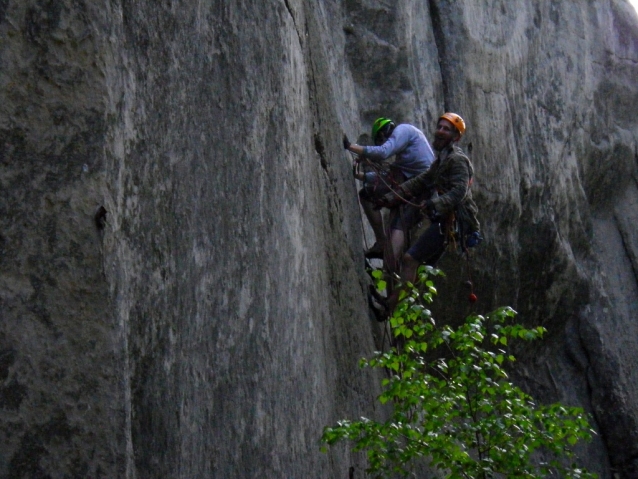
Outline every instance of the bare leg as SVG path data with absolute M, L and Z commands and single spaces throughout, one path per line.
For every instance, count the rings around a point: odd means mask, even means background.
M 416 279 L 416 274 L 420 263 L 409 254 L 407 252 L 403 257 L 400 275 L 403 283 L 410 282 L 414 283 Z M 390 315 L 392 313 L 397 305 L 401 288 L 397 288 L 389 295 L 387 302 Z
M 400 269 L 400 264 L 403 253 L 405 235 L 403 231 L 399 229 L 392 229 L 390 232 L 390 243 L 391 247 L 386 253 L 392 256 L 386 259 L 386 267 L 389 273 L 398 273 Z
M 361 197 L 361 204 L 363 208 L 365 214 L 371 226 L 375 236 L 376 242 L 383 246 L 385 245 L 386 238 L 383 226 L 383 220 L 382 215 L 380 210 L 375 208 L 375 205 L 371 202 Z
M 410 254 L 406 253 L 403 257 L 401 276 L 403 281 L 406 282 L 408 281 L 413 283 L 416 279 L 416 274 L 420 263 L 411 256 Z
M 403 230 L 399 229 L 393 229 L 391 232 L 391 241 L 393 258 L 397 258 L 396 262 L 398 262 L 398 258 L 402 257 L 405 239 L 405 234 Z

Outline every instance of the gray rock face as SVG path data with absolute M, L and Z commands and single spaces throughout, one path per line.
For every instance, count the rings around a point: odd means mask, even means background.
M 357 368 L 357 360 L 375 349 L 376 326 L 367 313 L 362 253 L 362 228 L 349 161 L 339 145 L 342 130 L 355 138 L 380 114 L 415 124 L 429 134 L 440 112 L 453 109 L 465 118 L 476 172 L 474 187 L 486 239 L 471 261 L 481 313 L 503 304 L 515 307 L 524 323 L 548 328 L 547 340 L 521 352 L 515 376 L 538 399 L 581 405 L 592 413 L 598 436 L 581 450 L 584 462 L 603 477 L 638 478 L 638 392 L 637 387 L 638 221 L 638 18 L 625 1 L 406 1 L 395 4 L 369 1 L 197 2 L 3 0 L 0 9 L 0 477 L 182 478 L 205 477 L 346 477 L 351 466 L 361 478 L 364 461 L 343 448 L 323 455 L 317 445 L 323 426 L 343 417 L 376 416 L 377 377 Z M 449 256 L 440 265 L 449 275 L 440 288 L 438 321 L 456 321 L 471 310 L 460 287 L 467 265 Z

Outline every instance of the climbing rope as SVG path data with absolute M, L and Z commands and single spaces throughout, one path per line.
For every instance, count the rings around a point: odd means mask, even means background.
M 466 284 L 468 284 L 470 288 L 470 293 L 468 298 L 471 303 L 475 303 L 478 299 L 473 289 L 474 285 L 471 272 L 471 255 L 468 247 L 464 243 L 461 248 L 465 254 L 466 258 L 467 274 L 468 279 Z
M 363 215 L 359 214 L 361 226 L 363 239 L 364 239 L 364 246 L 366 250 L 370 247 L 367 242 L 366 235 L 364 220 L 363 219 Z M 354 152 L 349 151 L 353 161 L 353 175 L 356 179 L 357 169 L 360 162 L 357 161 L 358 157 Z M 360 213 L 363 208 L 359 194 L 357 194 L 357 198 L 360 210 Z
M 399 192 L 399 188 L 395 189 L 391 184 L 386 181 L 383 175 L 384 171 L 382 167 L 366 158 L 363 158 L 363 162 L 364 162 L 377 174 L 377 178 L 393 193 L 406 204 L 414 206 L 418 208 L 423 208 L 423 205 L 411 202 L 406 198 Z M 400 186 L 398 183 L 396 186 Z M 361 163 L 361 161 L 358 162 Z

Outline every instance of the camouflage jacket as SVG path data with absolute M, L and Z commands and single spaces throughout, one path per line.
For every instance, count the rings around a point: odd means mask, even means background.
M 480 225 L 477 218 L 478 209 L 472 198 L 470 186 L 473 178 L 473 166 L 469 159 L 457 145 L 451 145 L 440 152 L 429 170 L 401 184 L 401 191 L 408 197 L 431 198 L 434 206 L 439 214 L 446 216 L 454 212 L 458 220 L 464 223 L 464 231 L 468 233 L 479 231 Z

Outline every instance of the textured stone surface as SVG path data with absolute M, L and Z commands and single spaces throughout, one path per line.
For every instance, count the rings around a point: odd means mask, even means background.
M 0 451 L 0 477 L 123 477 L 125 417 L 123 411 L 121 376 L 124 348 L 115 325 L 109 286 L 104 273 L 101 235 L 92 218 L 104 195 L 105 106 L 106 87 L 103 74 L 98 65 L 104 33 L 96 27 L 96 13 L 87 5 L 58 2 L 0 2 L 0 185 Z
M 534 394 L 544 400 L 558 400 L 583 405 L 593 414 L 599 435 L 584 455 L 591 464 L 598 463 L 603 478 L 615 471 L 622 477 L 638 477 L 635 467 L 638 382 L 635 373 L 637 329 L 632 305 L 637 305 L 635 263 L 635 210 L 638 119 L 634 113 L 638 98 L 638 22 L 634 11 L 624 2 L 546 2 L 542 4 L 501 2 L 437 2 L 434 16 L 439 18 L 446 57 L 442 65 L 447 105 L 465 116 L 471 128 L 466 141 L 472 142 L 477 181 L 475 188 L 488 241 L 474 262 L 479 297 L 487 299 L 480 305 L 512 304 L 527 324 L 544 324 L 551 336 L 541 345 L 523 352 L 524 365 L 519 371 Z M 485 26 L 486 18 L 501 18 L 499 25 Z
M 343 448 L 326 456 L 318 451 L 320 428 L 338 418 L 374 415 L 375 379 L 355 366 L 358 358 L 373 350 L 376 327 L 366 312 L 361 227 L 349 162 L 339 145 L 342 130 L 355 138 L 380 114 L 416 124 L 429 134 L 438 113 L 451 108 L 466 118 L 476 173 L 475 190 L 487 239 L 470 265 L 482 312 L 506 303 L 516 308 L 526 323 L 546 325 L 550 333 L 544 342 L 522 352 L 516 376 L 536 397 L 582 405 L 593 414 L 597 438 L 581 450 L 586 463 L 605 477 L 636 477 L 638 402 L 636 326 L 638 235 L 636 229 L 638 138 L 638 18 L 624 1 L 405 0 L 401 2 L 351 1 L 198 2 L 2 0 L 0 8 L 0 477 L 184 478 L 201 477 L 347 477 L 349 466 L 362 478 L 362 462 Z M 471 310 L 460 285 L 466 265 L 449 256 L 442 263 L 449 276 L 440 288 L 439 321 L 455 321 Z

